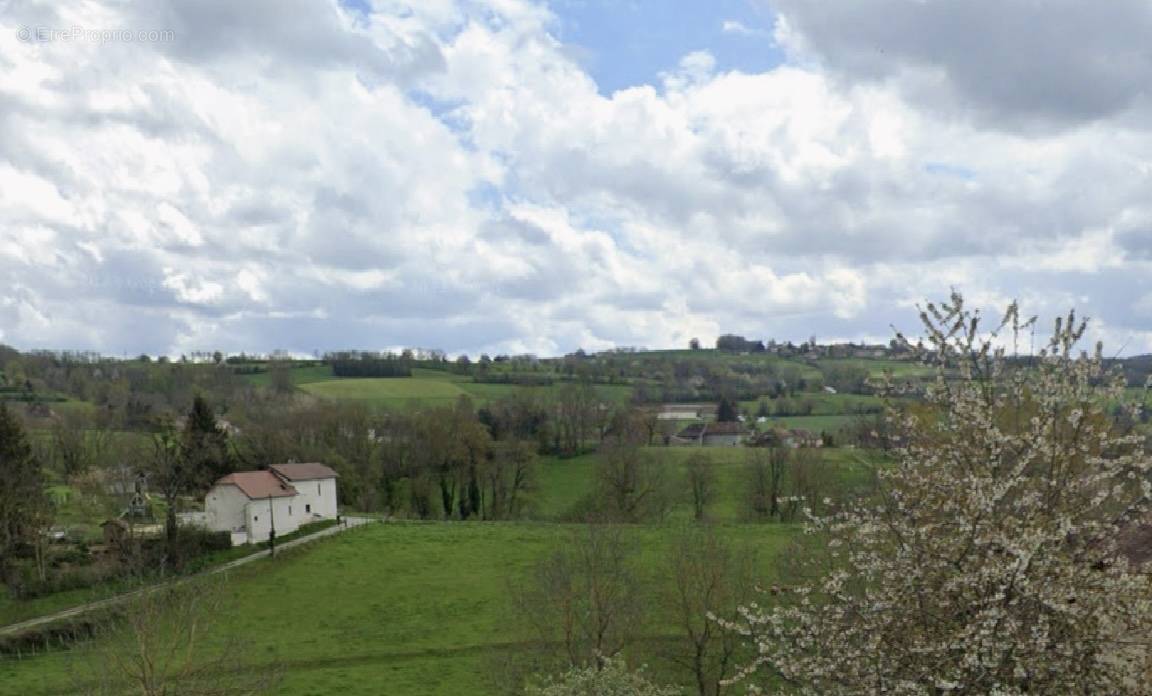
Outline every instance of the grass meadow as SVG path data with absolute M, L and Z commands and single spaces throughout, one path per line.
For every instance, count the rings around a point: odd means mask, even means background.
M 340 378 L 332 376 L 328 366 L 293 369 L 293 381 L 298 388 L 317 397 L 362 403 L 382 409 L 399 410 L 414 406 L 442 406 L 454 404 L 461 396 L 467 396 L 479 405 L 488 401 L 506 397 L 525 389 L 544 392 L 556 389 L 557 385 L 538 387 L 527 387 L 511 384 L 473 382 L 469 377 L 438 370 L 414 369 L 411 377 L 387 378 Z M 627 400 L 631 394 L 631 387 L 596 384 L 595 388 L 602 398 L 608 401 L 621 402 Z M 252 377 L 267 380 L 267 375 L 261 374 Z
M 549 552 L 564 545 L 578 529 L 569 525 L 520 523 L 448 523 L 398 523 L 370 525 L 231 572 L 226 582 L 227 599 L 209 641 L 236 640 L 242 646 L 246 669 L 282 669 L 283 681 L 276 693 L 292 696 L 320 696 L 325 694 L 414 696 L 503 693 L 531 634 L 516 618 L 508 583 Z M 0 659 L 0 695 L 53 696 L 72 691 L 77 667 L 89 658 L 85 644 L 25 660 Z M 636 548 L 635 564 L 655 597 L 667 581 L 667 548 L 676 533 L 675 526 L 634 526 L 624 532 Z M 755 548 L 765 582 L 776 575 L 776 563 L 797 533 L 790 525 L 729 525 L 716 528 L 730 542 Z M 671 617 L 656 609 L 645 624 L 644 635 L 631 657 L 672 678 L 680 676 L 662 655 L 675 634 Z
M 710 520 L 726 523 L 740 523 L 749 519 L 747 460 L 750 451 L 743 447 L 653 447 L 646 449 L 649 455 L 655 457 L 667 468 L 666 475 L 672 491 L 680 493 L 673 497 L 668 520 L 675 522 L 691 520 L 693 514 L 691 502 L 687 495 L 688 485 L 685 481 L 687 460 L 694 454 L 703 454 L 712 462 L 716 473 L 716 499 L 709 509 Z M 593 453 L 574 457 L 542 457 L 538 469 L 538 490 L 534 498 L 534 516 L 539 519 L 561 521 L 580 517 L 581 501 L 594 492 L 597 455 Z M 820 450 L 830 494 L 838 495 L 866 488 L 871 480 L 874 457 L 860 450 L 828 449 Z

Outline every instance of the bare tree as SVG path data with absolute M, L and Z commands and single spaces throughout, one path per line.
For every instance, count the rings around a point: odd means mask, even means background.
M 97 427 L 77 413 L 65 413 L 55 420 L 51 429 L 51 450 L 58 469 L 66 479 L 84 473 L 90 469 L 99 467 L 106 463 L 111 444 L 112 434 L 110 429 L 103 427 Z
M 600 512 L 612 521 L 633 522 L 662 519 L 666 514 L 670 503 L 668 487 L 669 481 L 664 463 L 657 460 L 653 453 L 628 443 L 610 440 L 600 448 L 596 468 L 597 501 Z
M 526 578 L 513 591 L 520 615 L 537 636 L 541 646 L 558 645 L 566 662 L 573 666 L 601 664 L 604 659 L 617 655 L 641 631 L 643 614 L 641 597 L 643 586 L 633 565 L 636 550 L 624 540 L 621 528 L 604 525 L 585 525 L 573 532 L 566 542 L 533 567 Z
M 595 430 L 599 408 L 599 400 L 593 387 L 586 383 L 567 383 L 557 389 L 553 409 L 553 432 L 555 440 L 555 449 L 566 454 L 574 454 L 580 451 L 585 441 Z
M 748 491 L 748 504 L 753 517 L 760 520 L 777 519 L 781 516 L 781 499 L 783 495 L 785 477 L 790 458 L 790 450 L 781 447 L 749 448 L 746 455 L 746 471 Z
M 755 596 L 756 555 L 751 549 L 736 549 L 720 538 L 711 527 L 696 527 L 684 528 L 673 541 L 667 565 L 673 583 L 665 598 L 670 614 L 675 616 L 683 637 L 682 648 L 671 657 L 692 672 L 699 696 L 718 696 L 724 692 L 724 681 L 734 674 L 738 655 L 748 652 L 739 636 L 723 628 L 716 620 L 734 621 L 739 618 L 739 607 Z
M 488 457 L 491 445 L 491 439 L 487 430 L 477 417 L 470 400 L 462 396 L 457 403 L 450 407 L 429 408 L 415 415 L 411 421 L 415 435 L 416 455 L 413 463 L 425 475 L 436 480 L 439 489 L 442 512 L 445 518 L 452 518 L 457 515 L 462 519 L 483 513 L 480 486 L 480 467 Z
M 536 486 L 535 472 L 536 456 L 534 445 L 527 441 L 501 441 L 494 443 L 491 456 L 486 466 L 485 472 L 487 495 L 485 514 L 486 519 L 515 519 L 521 516 L 525 495 Z
M 269 385 L 273 391 L 277 394 L 283 395 L 292 393 L 295 389 L 294 383 L 291 371 L 291 361 L 279 359 L 270 360 L 268 365 Z
M 221 635 L 217 622 L 223 611 L 223 587 L 217 582 L 202 580 L 145 588 L 98 628 L 97 636 L 89 649 L 75 651 L 71 671 L 76 692 L 88 696 L 109 696 L 133 693 L 144 696 L 254 696 L 272 692 L 280 678 L 281 670 L 277 664 L 248 665 L 243 657 L 247 652 L 231 637 Z
M 178 531 L 177 516 L 180 498 L 193 483 L 193 473 L 190 469 L 184 449 L 178 437 L 170 427 L 165 427 L 153 437 L 152 455 L 148 462 L 148 470 L 154 487 L 161 494 L 166 506 L 165 534 L 170 560 L 175 558 Z
M 806 509 L 817 515 L 828 513 L 829 505 L 839 505 L 845 502 L 844 498 L 851 493 L 842 485 L 842 480 L 831 468 L 837 464 L 826 461 L 822 451 L 815 448 L 800 448 L 791 452 L 787 473 L 787 491 L 786 502 L 781 505 L 781 519 L 785 521 L 793 521 L 801 518 L 801 511 Z
M 695 520 L 701 521 L 705 519 L 708 508 L 715 498 L 717 480 L 714 463 L 711 458 L 700 452 L 694 452 L 687 460 L 685 466 L 686 482 L 693 508 Z

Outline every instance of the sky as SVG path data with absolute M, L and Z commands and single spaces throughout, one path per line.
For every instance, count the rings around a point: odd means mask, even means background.
M 1145 0 L 965 0 L 221 0 L 0 0 L 0 341 L 21 348 L 96 350 L 110 355 L 380 349 L 408 346 L 464 352 L 559 354 L 616 347 L 681 347 L 728 332 L 777 340 L 886 341 L 896 329 L 915 335 L 918 303 L 945 298 L 953 287 L 992 314 L 1014 299 L 1046 320 L 1075 307 L 1112 355 L 1152 352 L 1152 5 Z

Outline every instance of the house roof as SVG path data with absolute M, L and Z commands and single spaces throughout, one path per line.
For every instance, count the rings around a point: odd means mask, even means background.
M 272 465 L 270 469 L 290 481 L 298 481 L 339 477 L 337 473 L 326 465 L 318 463 L 287 463 Z
M 744 434 L 747 430 L 746 426 L 742 423 L 738 422 L 712 422 L 707 424 L 705 434 L 708 435 L 725 435 Z
M 691 439 L 695 439 L 700 437 L 705 427 L 705 425 L 701 423 L 694 423 L 682 429 L 676 436 L 680 438 Z
M 288 497 L 297 495 L 296 489 L 269 471 L 249 471 L 230 474 L 216 481 L 215 485 L 236 485 L 249 499 L 261 499 L 271 497 Z

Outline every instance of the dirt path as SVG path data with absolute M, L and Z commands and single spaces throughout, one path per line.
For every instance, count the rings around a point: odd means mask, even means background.
M 0 627 L 0 636 L 15 635 L 32 628 L 81 615 L 88 612 L 113 606 L 154 590 L 161 585 L 155 585 L 80 605 L 57 612 Z M 277 545 L 278 552 L 372 522 L 372 518 L 354 517 L 345 517 L 346 525 L 337 525 L 297 539 Z M 184 582 L 194 578 L 221 573 L 269 556 L 271 552 L 266 549 L 212 568 L 199 574 L 175 581 Z

